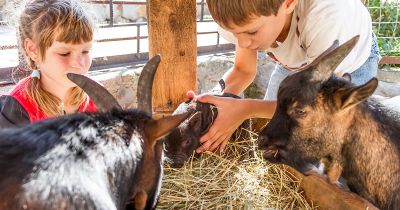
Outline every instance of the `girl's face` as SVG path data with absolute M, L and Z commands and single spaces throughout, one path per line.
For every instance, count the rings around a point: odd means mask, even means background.
M 67 78 L 66 74 L 69 73 L 86 74 L 91 66 L 92 60 L 90 55 L 92 46 L 92 42 L 88 42 L 79 44 L 69 44 L 62 42 L 54 41 L 52 45 L 46 50 L 43 60 L 36 63 L 41 73 L 41 82 L 47 89 L 52 88 L 71 88 L 77 86 Z

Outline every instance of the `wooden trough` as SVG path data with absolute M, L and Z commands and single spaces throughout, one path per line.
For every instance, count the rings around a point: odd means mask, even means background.
M 318 209 L 325 210 L 335 210 L 339 209 L 354 210 L 367 210 L 379 209 L 373 205 L 369 202 L 356 194 L 351 192 L 344 188 L 334 184 L 329 183 L 325 178 L 317 174 L 313 174 L 306 176 L 294 169 L 288 166 L 286 171 L 300 181 L 300 187 L 303 191 L 305 197 L 307 201 L 318 207 Z

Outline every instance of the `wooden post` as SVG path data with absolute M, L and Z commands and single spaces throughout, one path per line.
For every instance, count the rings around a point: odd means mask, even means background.
M 161 61 L 154 80 L 153 87 L 153 112 L 155 116 L 169 114 L 182 102 L 187 100 L 185 95 L 188 90 L 196 90 L 196 61 L 197 55 L 196 32 L 196 0 L 148 0 L 148 19 L 149 41 L 149 58 L 156 54 L 161 54 Z

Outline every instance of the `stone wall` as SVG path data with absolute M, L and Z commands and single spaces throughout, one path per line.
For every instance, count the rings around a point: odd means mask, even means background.
M 137 107 L 136 94 L 136 87 L 140 72 L 143 67 L 139 66 L 136 67 L 126 67 L 116 68 L 93 72 L 91 72 L 90 77 L 102 83 L 118 100 L 122 107 L 127 108 Z M 198 57 L 197 73 L 197 85 L 198 89 L 196 90 L 197 94 L 206 92 L 218 84 L 218 82 L 224 73 L 233 66 L 234 56 L 233 52 L 224 54 L 201 56 Z M 260 54 L 259 57 L 257 75 L 252 85 L 245 91 L 244 96 L 250 98 L 263 98 L 271 73 L 274 68 L 274 64 L 266 57 Z M 383 82 L 380 77 L 380 82 L 376 94 L 386 97 L 400 96 L 400 80 L 395 83 Z M 0 88 L 0 94 L 3 94 L 9 91 L 12 86 Z M 400 76 L 400 72 L 396 73 L 392 73 Z M 393 80 L 394 76 L 388 76 Z

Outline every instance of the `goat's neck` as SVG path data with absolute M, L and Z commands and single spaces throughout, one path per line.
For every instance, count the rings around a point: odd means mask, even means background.
M 400 142 L 400 119 L 398 119 L 394 116 L 388 116 L 389 109 L 388 111 L 382 106 L 377 103 L 372 103 L 364 103 L 359 105 L 354 109 L 352 114 L 350 114 L 351 118 L 349 126 L 347 133 L 347 139 L 346 143 L 350 144 L 353 143 L 360 143 L 364 145 L 367 142 L 372 144 L 376 142 L 378 148 L 390 144 L 395 148 L 399 148 Z M 368 147 L 363 149 L 369 150 L 373 148 L 368 148 Z
M 162 158 L 163 154 L 163 142 L 156 142 L 156 145 L 149 145 L 148 142 L 144 142 L 143 151 L 143 156 L 135 172 L 135 176 L 134 181 L 135 179 L 134 187 L 132 195 L 134 197 L 139 193 L 145 192 L 148 197 L 148 200 L 158 196 L 157 193 L 159 192 L 161 185 L 161 181 L 163 166 Z M 152 193 L 148 195 L 147 193 Z
M 371 201 L 382 204 L 386 202 L 384 199 L 390 199 L 391 194 L 396 193 L 394 188 L 388 189 L 380 186 L 396 186 L 400 180 L 399 169 L 400 165 L 399 150 L 399 141 L 400 133 L 397 137 L 393 137 L 395 132 L 399 133 L 399 124 L 389 117 L 385 116 L 379 116 L 382 110 L 376 110 L 369 104 L 362 104 L 354 110 L 352 126 L 348 129 L 345 142 L 342 149 L 343 162 L 343 177 L 347 179 L 348 183 L 354 187 L 357 192 Z
M 110 149 L 105 149 L 106 153 L 103 153 L 103 158 L 96 164 L 101 164 L 101 161 L 104 161 L 104 165 L 108 166 L 107 171 L 107 178 L 110 183 L 109 189 L 117 205 L 118 209 L 123 209 L 125 206 L 131 192 L 135 173 L 138 167 L 139 161 L 142 157 L 143 150 L 140 135 L 137 133 L 132 134 L 125 133 L 126 129 L 125 124 L 119 124 L 104 129 L 105 132 L 103 136 L 107 137 L 109 142 L 107 144 Z M 128 147 L 126 140 L 131 138 L 127 136 L 138 136 L 130 140 Z

